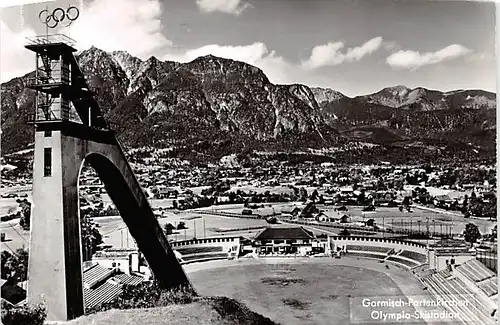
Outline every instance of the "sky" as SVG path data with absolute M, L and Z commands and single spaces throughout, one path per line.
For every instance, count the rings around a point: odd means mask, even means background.
M 495 3 L 480 2 L 405 0 L 133 0 L 61 0 L 3 8 L 15 0 L 0 0 L 0 80 L 4 82 L 31 71 L 34 66 L 34 54 L 23 47 L 26 42 L 25 37 L 44 34 L 47 28 L 39 21 L 39 11 L 76 5 L 81 11 L 78 19 L 68 27 L 53 29 L 51 33 L 64 33 L 77 41 L 76 47 L 81 50 L 94 46 L 107 51 L 123 50 L 142 59 L 154 56 L 161 60 L 188 62 L 200 56 L 209 54 L 246 62 L 262 69 L 272 83 L 302 83 L 312 87 L 330 88 L 351 96 L 369 94 L 391 86 L 402 85 L 447 91 L 459 89 L 480 89 L 496 92 L 495 27 Z

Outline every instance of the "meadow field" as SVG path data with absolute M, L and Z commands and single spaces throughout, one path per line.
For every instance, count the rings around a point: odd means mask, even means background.
M 451 227 L 454 234 L 459 234 L 465 229 L 465 225 L 471 222 L 477 225 L 479 229 L 482 233 L 489 233 L 496 222 L 483 219 L 466 219 L 460 214 L 442 210 L 421 208 L 417 206 L 413 206 L 410 213 L 405 210 L 402 212 L 396 207 L 377 207 L 375 211 L 371 212 L 364 212 L 362 206 L 347 206 L 348 211 L 335 211 L 339 206 L 334 206 L 316 205 L 326 216 L 338 218 L 344 215 L 348 215 L 352 223 L 361 223 L 373 218 L 377 225 L 396 229 L 412 229 L 416 232 L 420 226 L 420 231 L 425 231 L 428 223 L 430 232 L 447 232 L 447 227 Z M 268 215 L 275 213 L 280 213 L 284 208 L 288 208 L 296 206 L 304 208 L 304 205 L 298 202 L 291 202 L 289 203 L 282 203 L 264 204 L 264 207 L 252 210 L 254 214 Z M 241 204 L 227 206 L 223 205 L 212 208 L 216 211 L 220 211 L 234 213 L 240 213 L 245 207 Z
M 489 233 L 496 222 L 480 219 L 466 219 L 458 213 L 414 206 L 412 208 L 412 212 L 402 212 L 397 208 L 379 207 L 373 212 L 363 212 L 361 206 L 349 206 L 347 212 L 334 211 L 338 207 L 332 206 L 317 205 L 319 209 L 327 216 L 336 217 L 346 214 L 350 217 L 350 222 L 361 223 L 373 217 L 377 225 L 397 229 L 409 229 L 426 231 L 428 225 L 430 232 L 448 232 L 450 226 L 454 234 L 462 233 L 467 223 L 472 222 L 478 226 L 481 233 Z M 164 210 L 160 213 L 164 216 L 158 219 L 161 226 L 170 223 L 176 226 L 181 222 L 185 223 L 187 229 L 177 231 L 171 235 L 176 240 L 217 236 L 239 236 L 252 237 L 260 230 L 236 231 L 228 231 L 232 228 L 239 228 L 260 226 L 264 227 L 268 224 L 263 220 L 231 218 L 211 215 L 202 215 L 196 212 L 200 210 L 219 212 L 227 212 L 240 214 L 245 207 L 241 204 L 232 204 L 230 205 L 219 205 L 195 210 L 183 211 Z M 119 216 L 95 218 L 100 227 L 100 231 L 106 244 L 121 247 L 132 246 L 133 242 L 124 223 Z M 29 232 L 22 230 L 17 219 L 7 222 L 0 222 L 0 230 L 6 234 L 7 240 L 6 244 L 13 249 L 28 245 Z M 296 206 L 303 207 L 303 203 L 299 202 L 264 204 L 262 208 L 253 209 L 254 214 L 268 215 L 279 214 L 284 209 Z M 6 215 L 16 211 L 19 205 L 14 198 L 0 198 L 0 215 Z M 172 206 L 172 199 L 150 200 L 152 208 L 164 208 Z M 30 201 L 31 195 L 27 186 L 8 189 L 2 188 L 0 193 L 27 193 Z M 306 227 L 318 233 L 333 234 L 338 230 L 312 226 Z M 282 187 L 268 187 L 260 189 L 264 192 L 278 190 L 285 191 L 290 189 Z M 111 202 L 107 194 L 103 194 L 102 199 L 105 204 Z M 236 188 L 238 189 L 256 191 L 255 187 Z

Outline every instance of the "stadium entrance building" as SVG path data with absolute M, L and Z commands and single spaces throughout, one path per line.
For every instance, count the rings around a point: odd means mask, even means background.
M 313 246 L 317 247 L 317 241 L 313 233 L 308 231 L 301 227 L 268 227 L 256 235 L 254 239 L 253 245 L 259 255 L 307 255 L 313 250 Z

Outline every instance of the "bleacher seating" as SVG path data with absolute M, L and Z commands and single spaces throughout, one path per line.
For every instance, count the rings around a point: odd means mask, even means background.
M 473 294 L 474 292 L 463 283 L 463 281 L 458 278 L 455 277 L 453 278 L 448 279 L 448 283 L 455 288 L 456 292 L 460 294 Z
M 496 275 L 480 262 L 474 259 L 472 259 L 462 264 L 457 266 L 456 269 L 458 271 L 463 275 L 470 280 L 474 282 L 479 282 L 492 277 Z
M 405 250 L 404 250 L 397 256 L 400 256 L 408 258 L 416 261 L 420 263 L 426 263 L 427 261 L 427 256 L 423 254 L 411 251 Z
M 223 247 L 221 246 L 204 246 L 202 247 L 184 247 L 176 248 L 175 250 L 179 252 L 180 254 L 185 255 L 195 254 L 202 253 L 223 252 Z
M 439 272 L 441 276 L 446 279 L 452 276 L 452 274 L 448 269 L 444 269 L 438 272 L 438 274 Z
M 494 276 L 494 277 L 487 279 L 482 282 L 478 283 L 479 288 L 484 292 L 490 297 L 498 293 L 498 280 L 497 276 Z
M 354 245 L 348 245 L 346 246 L 347 252 L 354 251 L 372 252 L 376 252 L 386 254 L 390 251 L 391 251 L 391 248 L 382 247 L 374 246 Z
M 483 324 L 496 324 L 492 316 L 491 318 L 491 309 L 486 302 L 481 300 L 481 298 L 470 289 L 463 281 L 456 277 L 448 279 L 445 278 L 441 272 L 431 274 L 422 278 L 422 282 L 426 285 L 431 293 L 435 296 L 448 301 L 456 301 L 459 305 L 457 306 L 449 305 L 449 309 L 453 312 L 458 312 L 465 324 L 472 324 L 476 325 Z M 467 300 L 467 304 L 463 303 Z
M 348 255 L 353 256 L 370 258 L 379 259 L 384 259 L 389 261 L 396 262 L 410 268 L 416 267 L 422 264 L 426 263 L 427 257 L 423 254 L 407 250 L 398 251 L 395 255 L 391 255 L 395 250 L 392 248 L 377 246 L 353 245 L 347 245 L 346 248 Z M 401 256 L 402 258 L 398 257 Z
M 399 263 L 404 265 L 410 268 L 418 266 L 419 264 L 415 262 L 410 261 L 405 259 L 399 258 L 396 256 L 389 256 L 391 257 L 386 258 L 386 260 Z
M 365 252 L 361 252 L 347 251 L 349 252 L 345 255 L 352 257 L 358 257 L 375 259 L 382 260 L 385 258 L 384 255 L 371 253 Z
M 193 254 L 181 257 L 184 262 L 192 262 L 197 260 L 202 261 L 213 259 L 223 259 L 228 257 L 228 253 L 207 253 L 203 254 Z

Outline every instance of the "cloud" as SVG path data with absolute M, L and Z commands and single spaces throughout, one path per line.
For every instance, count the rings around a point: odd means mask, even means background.
M 26 37 L 31 37 L 36 35 L 33 29 L 26 28 L 17 32 L 9 28 L 4 22 L 0 21 L 0 82 L 4 82 L 16 77 L 19 77 L 34 69 L 35 63 L 35 58 L 34 53 L 24 48 L 26 41 Z
M 275 51 L 271 50 L 263 42 L 257 42 L 248 45 L 237 45 L 239 46 L 213 44 L 200 47 L 181 52 L 164 55 L 161 59 L 166 60 L 170 60 L 184 63 L 189 62 L 201 56 L 212 55 L 224 58 L 241 61 L 255 66 L 261 69 L 272 84 L 285 84 L 300 83 L 315 87 L 332 87 L 332 80 L 330 74 L 323 74 L 317 70 L 305 69 L 298 63 L 286 59 Z
M 387 64 L 394 68 L 402 68 L 414 70 L 426 65 L 438 64 L 444 61 L 455 59 L 470 53 L 471 50 L 459 44 L 453 44 L 435 52 L 420 53 L 416 51 L 408 50 L 401 50 L 388 56 L 386 60 Z
M 495 53 L 487 52 L 474 52 L 476 53 L 472 53 L 466 57 L 466 61 L 468 62 L 477 63 L 486 61 L 490 61 L 495 60 Z
M 4 8 L 18 6 L 33 4 L 37 3 L 52 2 L 57 1 L 55 0 L 3 0 L 0 4 L 0 8 Z
M 211 13 L 219 11 L 219 12 L 236 15 L 240 15 L 244 10 L 253 7 L 249 3 L 238 0 L 197 0 L 196 2 L 201 12 L 207 13 Z
M 383 46 L 386 51 L 397 51 L 401 49 L 401 47 L 396 43 L 398 42 L 392 41 L 383 41 Z
M 352 62 L 361 60 L 364 57 L 371 54 L 379 49 L 382 45 L 383 41 L 382 37 L 375 37 L 360 46 L 347 49 L 344 54 L 340 51 L 344 48 L 344 42 L 329 42 L 328 44 L 315 46 L 312 50 L 311 55 L 308 60 L 302 62 L 302 67 L 309 69 L 315 69 L 321 67 L 338 65 L 347 62 Z
M 250 45 L 238 46 L 227 46 L 214 44 L 203 46 L 199 48 L 189 50 L 180 55 L 166 55 L 165 59 L 183 62 L 189 62 L 200 56 L 205 56 L 210 54 L 219 57 L 241 61 L 251 64 L 253 64 L 271 54 L 264 43 L 257 42 Z
M 146 58 L 163 48 L 172 45 L 172 42 L 165 37 L 162 31 L 162 24 L 160 19 L 162 12 L 162 7 L 159 0 L 94 0 L 84 8 L 78 20 L 70 27 L 69 35 L 77 41 L 79 48 L 84 49 L 94 46 L 107 51 L 122 50 L 127 51 L 132 55 L 142 58 Z
M 78 48 L 82 50 L 94 46 L 106 51 L 123 50 L 128 52 L 132 55 L 145 59 L 152 55 L 157 55 L 172 45 L 171 41 L 164 36 L 161 23 L 162 7 L 159 0 L 95 0 L 84 5 L 80 4 L 81 12 L 79 18 L 73 23 L 69 29 L 62 29 L 60 32 L 65 34 L 76 40 Z M 12 31 L 5 23 L 1 22 L 1 59 L 2 64 L 1 82 L 7 81 L 14 77 L 20 76 L 34 69 L 34 54 L 24 48 L 26 42 L 25 37 L 37 35 L 30 28 L 19 32 Z M 57 29 L 52 33 L 58 33 Z

